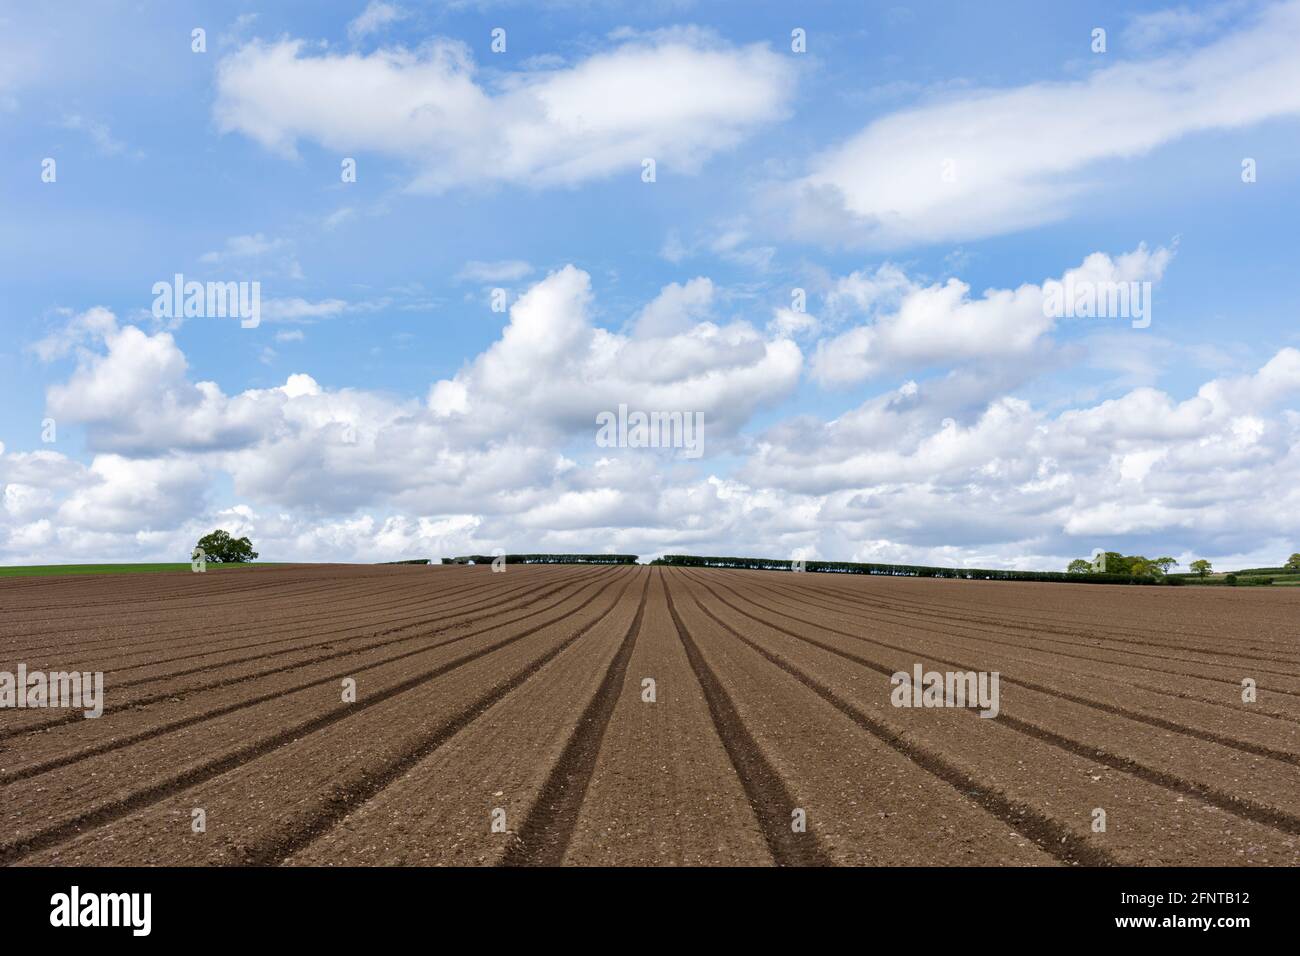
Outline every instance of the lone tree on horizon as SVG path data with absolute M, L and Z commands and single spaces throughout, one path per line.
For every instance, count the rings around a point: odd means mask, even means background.
M 1201 577 L 1205 577 L 1211 572 L 1212 568 L 1211 562 L 1205 559 L 1198 559 L 1190 563 L 1189 567 L 1191 571 Z
M 1291 554 L 1285 565 L 1286 570 L 1300 571 L 1300 552 Z
M 258 553 L 253 551 L 250 539 L 246 536 L 235 540 L 227 531 L 219 529 L 199 539 L 196 547 L 204 552 L 207 561 L 215 563 L 237 563 L 250 562 L 258 558 Z

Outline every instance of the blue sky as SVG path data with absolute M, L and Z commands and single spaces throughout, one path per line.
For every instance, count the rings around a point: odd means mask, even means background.
M 48 9 L 0 3 L 0 444 L 0 562 L 179 558 L 213 525 L 251 535 L 267 559 L 379 560 L 479 550 L 691 551 L 1050 568 L 1097 548 L 1269 564 L 1300 547 L 1294 495 L 1300 366 L 1294 226 L 1300 202 L 1300 5 L 1236 2 L 1194 6 L 1014 3 L 889 5 L 506 3 L 108 3 Z M 1075 270 L 1082 281 L 1151 282 L 1151 326 L 1137 329 L 1125 316 L 1051 320 L 1040 306 L 1043 284 Z M 704 415 L 706 453 L 596 446 L 594 416 L 618 406 Z M 196 280 L 260 282 L 262 322 L 152 316 L 152 286 L 179 273 Z M 509 312 L 490 309 L 492 289 L 505 289 Z M 356 159 L 356 182 L 340 181 L 343 159 Z M 806 313 L 790 312 L 793 289 L 806 294 Z M 192 51 L 193 28 L 205 29 L 206 51 Z

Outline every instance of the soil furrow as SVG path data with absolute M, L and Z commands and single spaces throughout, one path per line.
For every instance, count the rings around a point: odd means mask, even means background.
M 1132 709 L 1075 694 L 1037 682 L 1021 676 L 1009 677 L 1003 675 L 1002 681 L 1123 718 L 1243 752 L 1293 765 L 1300 766 L 1300 756 L 1293 752 L 1259 745 L 1248 741 L 1170 721 Z M 920 654 L 920 649 L 865 637 L 784 612 L 776 611 L 751 596 L 744 599 L 755 607 L 805 625 L 812 626 L 846 638 L 909 654 Z M 926 652 L 926 656 L 938 663 L 948 664 L 965 671 L 982 669 L 964 662 Z
M 1116 861 L 1103 849 L 1091 845 L 1050 818 L 1024 806 L 1018 805 L 936 754 L 926 750 L 870 716 L 812 677 L 748 638 L 713 614 L 697 601 L 697 605 L 727 632 L 793 677 L 866 731 L 1031 840 L 1047 853 L 1063 863 L 1090 865 L 1114 865 Z
M 1154 768 L 1130 757 L 1109 753 L 1096 747 L 1047 729 L 1038 724 L 1001 713 L 994 719 L 997 723 L 1066 751 L 1132 775 L 1145 781 L 1197 799 L 1247 820 L 1269 826 L 1287 834 L 1300 834 L 1300 816 L 1208 785 Z M 898 669 L 786 629 L 769 620 L 763 622 L 768 626 L 841 657 L 886 675 L 893 675 Z M 714 593 L 714 598 L 738 613 L 757 621 L 763 620 L 736 607 Z M 952 664 L 956 662 L 926 654 L 931 661 Z M 1013 683 L 1003 676 L 1004 683 Z
M 573 734 L 547 780 L 537 801 L 502 860 L 505 866 L 554 866 L 560 863 L 568 847 L 583 799 L 586 794 L 602 741 L 625 681 L 627 668 L 640 630 L 649 589 L 648 575 L 642 587 L 637 610 L 597 691 L 578 721 Z
M 166 797 L 171 792 L 204 782 L 293 742 L 301 737 L 324 729 L 359 712 L 376 706 L 409 690 L 514 643 L 588 606 L 614 582 L 606 582 L 574 609 L 447 662 L 366 694 L 353 703 L 338 705 L 307 719 L 288 724 L 285 728 L 250 744 L 239 746 L 217 758 L 202 760 L 194 766 L 117 797 L 108 797 L 98 805 L 51 824 L 0 843 L 0 865 L 5 865 L 69 839 L 85 828 L 107 824 Z
M 291 665 L 260 670 L 241 675 L 234 675 L 201 683 L 187 683 L 105 705 L 105 715 L 135 710 L 163 702 L 183 702 L 189 695 L 233 686 L 308 667 L 315 664 L 340 660 L 417 640 L 440 633 L 443 627 L 431 631 L 398 637 L 295 662 Z M 40 721 L 32 717 L 30 722 L 16 723 L 0 733 L 0 741 L 6 737 L 48 731 L 55 728 L 78 724 L 82 716 L 76 712 Z M 395 655 L 379 663 L 404 659 L 422 651 L 448 644 L 483 633 L 486 628 L 429 645 L 425 644 L 413 651 Z M 529 611 L 501 624 L 510 624 L 544 613 L 567 599 L 567 595 L 552 603 Z M 580 578 L 577 582 L 570 580 L 538 592 L 534 597 L 547 597 L 561 590 L 585 586 Z M 494 613 L 454 625 L 461 626 L 494 617 Z M 230 666 L 230 661 L 212 668 L 203 668 L 200 674 Z M 122 688 L 113 687 L 114 693 Z M 143 682 L 151 685 L 157 681 Z
M 0 865 L 728 865 L 989 866 L 1300 865 L 1300 588 L 1153 588 L 674 568 L 512 565 L 504 576 L 483 567 L 288 565 L 236 570 L 0 580 Z M 78 702 L 13 692 L 19 660 L 32 671 L 91 671 L 106 674 L 103 717 L 87 721 Z M 992 706 L 897 693 L 898 673 L 997 675 Z
M 677 613 L 670 589 L 665 593 L 670 615 L 696 678 L 702 689 L 716 728 L 758 819 L 770 851 L 779 866 L 825 866 L 832 862 L 814 832 L 794 832 L 790 816 L 797 806 L 784 782 L 763 755 L 717 677 L 704 660 L 697 645 Z

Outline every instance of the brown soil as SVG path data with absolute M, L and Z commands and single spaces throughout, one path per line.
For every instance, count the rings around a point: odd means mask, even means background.
M 1298 865 L 1300 850 L 1300 589 L 1166 589 L 620 567 L 463 567 L 285 566 L 244 573 L 17 579 L 0 583 L 0 669 L 104 671 L 106 713 L 96 721 L 62 709 L 0 710 L 0 863 L 27 865 L 710 865 Z M 893 707 L 889 675 L 917 665 L 936 671 L 999 671 L 1000 714 L 985 720 L 974 709 Z M 1241 702 L 1242 679 L 1257 681 L 1258 701 Z M 206 811 L 206 833 L 191 832 L 193 810 Z M 357 701 L 342 700 L 343 679 L 356 680 Z M 643 699 L 646 678 L 654 681 L 655 701 Z

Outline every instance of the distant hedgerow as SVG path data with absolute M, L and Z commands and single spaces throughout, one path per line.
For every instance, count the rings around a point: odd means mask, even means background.
M 504 554 L 505 564 L 611 564 L 628 565 L 637 564 L 638 555 L 600 554 L 541 554 Z M 498 556 L 488 555 L 468 555 L 441 559 L 443 564 L 489 564 Z
M 804 571 L 811 572 L 946 578 L 976 580 L 1034 581 L 1103 584 L 1125 584 L 1148 585 L 1174 583 L 1152 575 L 1094 573 L 1085 575 L 1060 572 L 962 568 L 851 562 L 808 561 L 803 561 Z M 667 566 L 778 570 L 792 570 L 794 561 L 783 559 L 666 555 L 650 563 Z

